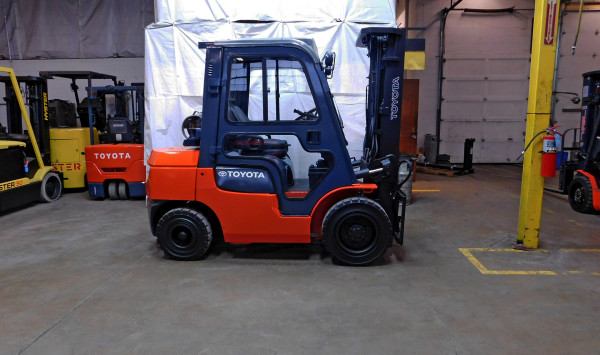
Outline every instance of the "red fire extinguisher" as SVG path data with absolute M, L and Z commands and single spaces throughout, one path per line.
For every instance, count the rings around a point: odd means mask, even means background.
M 555 177 L 556 172 L 557 154 L 557 150 L 555 137 L 552 129 L 548 129 L 548 134 L 543 139 L 542 161 L 541 164 L 541 177 Z

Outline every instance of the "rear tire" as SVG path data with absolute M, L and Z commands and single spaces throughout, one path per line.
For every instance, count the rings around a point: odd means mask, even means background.
M 57 173 L 53 172 L 48 172 L 44 177 L 41 184 L 40 195 L 40 201 L 49 203 L 57 200 L 60 196 L 62 192 L 62 181 Z
M 391 223 L 383 207 L 373 200 L 360 197 L 343 199 L 331 207 L 324 218 L 323 227 L 323 240 L 326 247 L 335 259 L 350 265 L 363 265 L 371 263 L 382 256 L 391 244 L 393 233 Z
M 568 196 L 569 202 L 573 210 L 582 213 L 591 213 L 595 211 L 593 204 L 593 189 L 591 183 L 587 177 L 579 175 L 574 178 L 569 186 L 568 192 Z
M 175 208 L 162 216 L 158 222 L 156 228 L 156 233 L 159 245 L 167 256 L 177 260 L 196 260 L 204 257 L 212 244 L 213 236 L 212 230 L 208 219 L 201 212 L 187 208 Z
M 128 198 L 128 186 L 126 182 L 119 182 L 118 185 L 118 195 L 121 200 L 127 200 Z
M 108 191 L 109 199 L 112 200 L 116 200 L 119 198 L 117 190 L 117 183 L 115 182 L 110 182 L 108 185 Z

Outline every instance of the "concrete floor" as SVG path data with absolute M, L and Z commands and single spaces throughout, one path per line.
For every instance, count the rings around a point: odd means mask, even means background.
M 54 204 L 38 204 L 0 216 L 0 354 L 50 354 L 282 354 L 408 354 L 500 354 L 513 353 L 554 354 L 600 352 L 600 215 L 582 215 L 571 211 L 565 197 L 546 192 L 544 199 L 542 250 L 530 252 L 510 252 L 516 238 L 520 185 L 520 168 L 513 166 L 477 166 L 473 175 L 452 178 L 420 174 L 414 185 L 414 203 L 409 206 L 404 247 L 394 246 L 377 265 L 369 267 L 344 267 L 332 265 L 331 259 L 317 247 L 293 246 L 263 246 L 237 247 L 211 254 L 204 262 L 177 262 L 164 259 L 149 231 L 144 201 L 90 201 L 85 193 L 68 193 Z

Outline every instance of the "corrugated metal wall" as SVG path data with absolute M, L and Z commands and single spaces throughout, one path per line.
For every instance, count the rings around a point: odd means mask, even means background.
M 64 0 L 60 1 L 28 0 L 1 0 L 0 5 L 0 58 L 13 60 L 18 59 L 60 59 L 77 58 L 81 59 L 119 57 L 144 57 L 144 27 L 154 21 L 154 0 Z

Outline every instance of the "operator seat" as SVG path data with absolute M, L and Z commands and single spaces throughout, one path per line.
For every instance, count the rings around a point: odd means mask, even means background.
M 239 122 L 249 122 L 250 120 L 248 117 L 240 107 L 236 105 L 230 105 L 229 108 L 229 119 L 230 121 Z
M 287 156 L 289 143 L 285 140 L 281 139 L 264 138 L 259 135 L 242 135 L 237 137 L 233 143 L 241 156 L 250 156 L 263 158 L 271 162 L 279 171 L 283 182 L 284 190 L 294 185 L 294 181 L 293 172 L 290 165 L 284 160 Z M 230 121 L 237 122 L 252 122 L 241 108 L 235 104 L 230 104 L 228 117 Z

